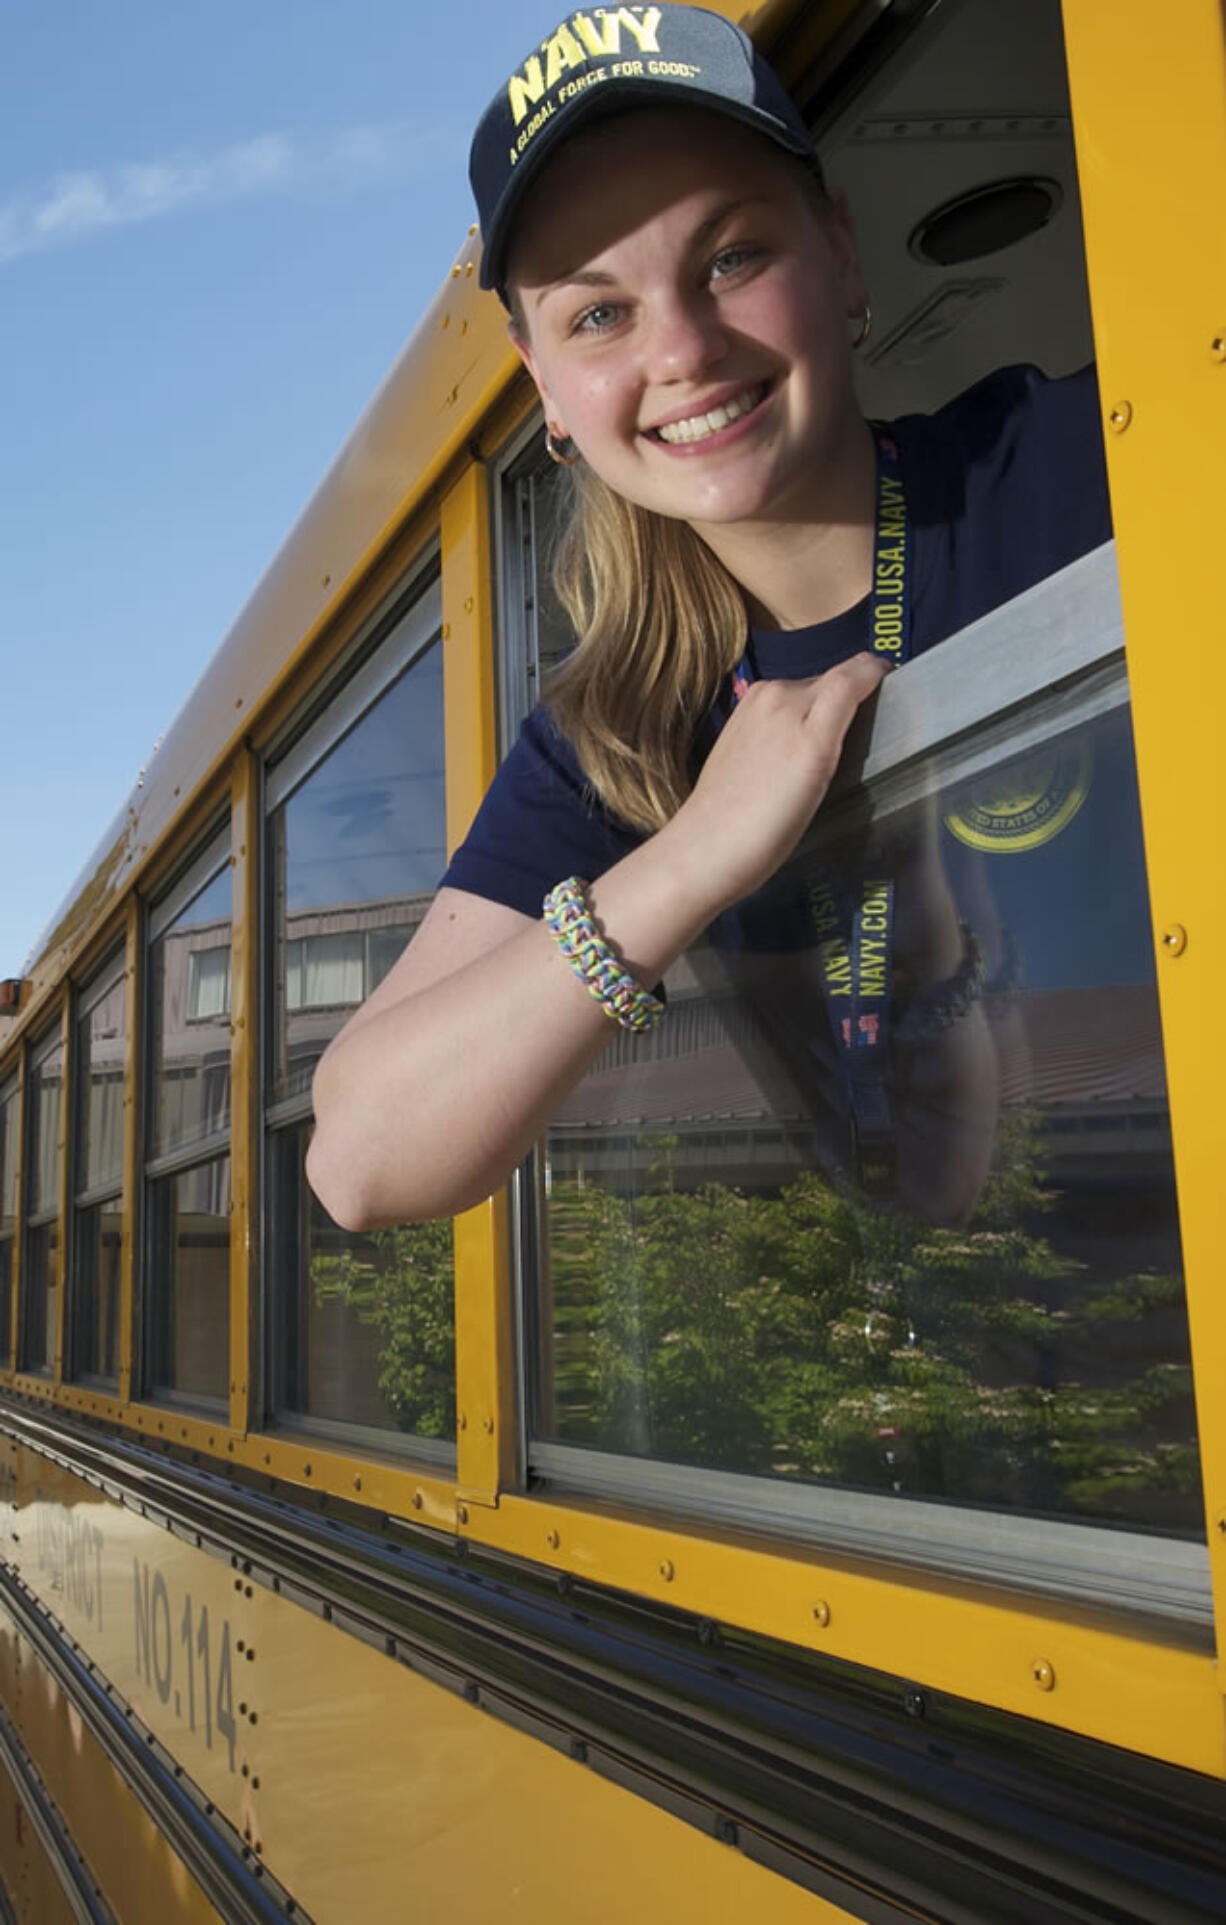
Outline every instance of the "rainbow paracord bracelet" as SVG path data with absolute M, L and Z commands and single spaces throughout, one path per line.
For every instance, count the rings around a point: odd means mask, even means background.
M 586 896 L 587 882 L 574 876 L 558 884 L 543 900 L 543 919 L 570 966 L 608 1016 L 627 1029 L 643 1032 L 654 1028 L 665 1014 L 665 1005 L 625 971 L 619 958 L 598 932 Z

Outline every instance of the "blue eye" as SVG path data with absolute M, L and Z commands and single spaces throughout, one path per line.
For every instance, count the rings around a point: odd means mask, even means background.
M 602 302 L 582 311 L 576 318 L 572 325 L 572 332 L 577 333 L 583 332 L 596 334 L 607 331 L 615 325 L 621 314 L 621 309 L 614 303 Z
M 728 246 L 720 250 L 713 259 L 711 266 L 711 275 L 713 279 L 729 278 L 739 272 L 758 255 L 760 249 L 750 243 L 741 243 Z

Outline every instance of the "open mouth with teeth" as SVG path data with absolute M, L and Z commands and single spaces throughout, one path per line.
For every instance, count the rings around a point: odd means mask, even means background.
M 671 446 L 691 444 L 707 440 L 753 412 L 763 403 L 771 386 L 770 381 L 762 381 L 741 391 L 711 410 L 648 430 L 649 437 Z

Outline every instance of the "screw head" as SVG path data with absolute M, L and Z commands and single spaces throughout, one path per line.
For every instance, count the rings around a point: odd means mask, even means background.
M 1184 951 L 1187 944 L 1187 931 L 1182 925 L 1176 923 L 1169 926 L 1164 930 L 1161 939 L 1164 950 L 1171 956 L 1180 956 Z
M 1126 400 L 1120 400 L 1110 410 L 1108 416 L 1108 424 L 1115 433 L 1122 433 L 1127 429 L 1131 421 L 1133 412 L 1131 404 Z
M 423 1508 L 424 1500 L 423 1493 L 419 1490 L 415 1490 L 411 1499 L 413 1509 L 419 1511 Z
M 1218 332 L 1211 342 L 1210 350 L 1213 359 L 1220 362 L 1226 362 L 1226 330 Z
M 675 1568 L 673 1562 L 666 1558 L 659 1563 L 659 1575 L 664 1582 L 671 1582 L 675 1575 Z
M 560 1533 L 555 1529 L 551 1529 L 546 1536 L 546 1541 L 548 1548 L 555 1551 L 560 1548 Z
M 468 1506 L 463 1503 L 457 1503 L 456 1510 L 457 1521 L 462 1525 L 466 1525 L 469 1520 L 469 1513 Z
M 820 1600 L 813 1605 L 813 1618 L 819 1627 L 825 1628 L 829 1625 L 831 1616 L 830 1608 L 826 1600 Z
M 1035 1683 L 1039 1689 L 1048 1692 L 1054 1688 L 1056 1679 L 1054 1669 L 1048 1660 L 1035 1660 L 1032 1666 L 1032 1675 Z

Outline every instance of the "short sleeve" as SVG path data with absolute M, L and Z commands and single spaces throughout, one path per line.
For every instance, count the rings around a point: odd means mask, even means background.
M 1002 369 L 974 386 L 931 418 L 912 417 L 900 425 L 908 494 L 927 564 L 920 572 L 917 607 L 927 645 L 944 638 L 1110 539 L 1111 523 L 1097 382 L 1093 366 L 1066 377 L 1049 379 L 1033 366 Z
M 499 769 L 465 839 L 453 858 L 440 885 L 461 889 L 537 917 L 545 894 L 558 882 L 575 874 L 591 882 L 645 839 L 606 811 L 591 790 L 568 740 L 559 731 L 545 708 L 537 708 L 527 719 L 516 742 Z

